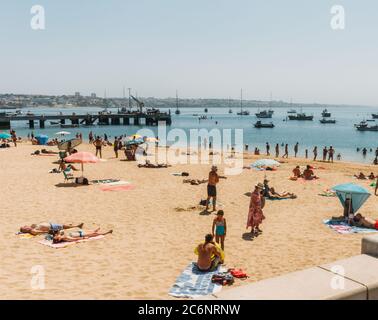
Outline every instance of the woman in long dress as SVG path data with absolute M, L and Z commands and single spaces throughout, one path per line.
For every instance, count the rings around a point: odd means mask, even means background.
M 262 231 L 259 227 L 259 226 L 265 218 L 265 217 L 262 210 L 264 201 L 262 194 L 261 196 L 261 192 L 263 189 L 263 185 L 260 183 L 255 186 L 255 190 L 252 192 L 251 197 L 249 208 L 248 218 L 247 223 L 247 230 L 250 226 L 251 228 L 251 234 L 253 235 L 256 233 L 261 233 Z

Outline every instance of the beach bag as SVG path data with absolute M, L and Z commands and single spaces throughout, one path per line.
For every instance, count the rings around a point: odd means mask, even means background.
M 226 272 L 222 273 L 218 273 L 212 276 L 212 280 L 211 278 L 212 283 L 215 283 L 223 285 L 223 286 L 228 285 L 232 285 L 234 282 L 234 278 L 230 273 Z
M 241 279 L 245 279 L 249 277 L 248 276 L 244 271 L 240 269 L 233 268 L 228 270 L 231 274 L 233 277 Z
M 207 200 L 203 200 L 201 199 L 199 204 L 202 206 L 206 206 L 207 204 Z

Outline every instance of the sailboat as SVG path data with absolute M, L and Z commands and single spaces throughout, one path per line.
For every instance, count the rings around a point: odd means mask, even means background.
M 241 88 L 241 97 L 240 104 L 241 108 L 240 112 L 237 113 L 237 115 L 241 115 L 241 116 L 245 115 L 249 115 L 250 114 L 249 111 L 245 110 L 244 111 L 242 106 L 243 98 L 243 92 Z
M 178 106 L 179 106 L 178 99 L 178 94 L 176 89 L 176 107 L 175 114 L 178 115 L 181 113 Z

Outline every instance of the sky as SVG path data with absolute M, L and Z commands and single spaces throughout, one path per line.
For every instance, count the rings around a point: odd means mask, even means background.
M 88 96 L 92 91 L 103 97 L 105 91 L 108 97 L 123 96 L 123 87 L 129 87 L 140 96 L 161 98 L 174 96 L 177 89 L 181 98 L 238 98 L 243 87 L 244 99 L 269 100 L 272 93 L 273 99 L 303 103 L 319 103 L 365 105 L 378 106 L 378 91 L 376 87 L 378 74 L 378 1 L 374 0 L 202 0 L 80 0 L 1 0 L 0 15 L 0 93 L 51 94 L 72 94 L 77 91 Z M 45 12 L 45 30 L 33 30 L 29 24 L 33 16 L 30 12 L 32 5 L 43 5 Z M 330 23 L 332 18 L 331 9 L 333 5 L 342 5 L 345 10 L 345 30 L 333 30 Z

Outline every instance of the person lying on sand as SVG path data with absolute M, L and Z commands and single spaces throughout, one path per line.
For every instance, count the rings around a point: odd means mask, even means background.
M 365 228 L 378 230 L 378 220 L 376 220 L 362 216 L 359 212 L 358 214 L 355 215 L 353 219 L 351 219 L 351 223 L 350 224 L 355 226 Z
M 209 182 L 208 181 L 207 179 L 201 179 L 203 180 L 195 179 L 185 179 L 184 178 L 183 183 L 190 183 L 192 185 L 199 185 L 205 183 Z
M 219 251 L 215 245 L 212 234 L 207 234 L 205 237 L 205 243 L 203 243 L 199 244 L 197 248 L 198 252 L 198 256 L 197 265 L 198 269 L 205 272 L 215 271 L 219 263 L 224 263 L 221 260 L 220 252 Z
M 171 166 L 167 164 L 154 164 L 150 163 L 147 159 L 145 164 L 138 164 L 138 167 L 140 168 L 144 167 L 142 168 L 167 168 Z
M 362 180 L 366 180 L 368 178 L 363 174 L 365 173 L 361 172 L 357 175 L 354 175 L 355 178 Z
M 318 177 L 314 175 L 314 173 L 309 165 L 308 164 L 306 168 L 303 172 L 303 178 L 306 180 L 310 180 L 319 179 Z
M 45 234 L 50 232 L 54 230 L 61 230 L 75 228 L 82 228 L 84 224 L 83 223 L 77 224 L 79 225 L 67 224 L 58 224 L 47 222 L 43 222 L 38 224 L 33 224 L 29 226 L 26 226 L 20 227 L 20 232 L 23 233 L 28 233 L 34 235 Z
M 263 182 L 264 188 L 262 194 L 265 198 L 272 199 L 294 199 L 298 197 L 293 193 L 285 192 L 284 192 L 281 194 L 277 193 L 274 188 L 268 185 L 269 181 L 270 180 L 264 179 L 264 184 Z
M 72 231 L 69 235 L 65 235 L 64 231 L 60 230 L 61 231 L 53 231 L 53 243 L 69 242 L 73 242 L 85 239 L 96 237 L 100 235 L 105 235 L 113 233 L 113 229 L 106 232 L 99 232 L 100 228 L 97 229 L 93 231 L 85 231 L 81 230 L 73 232 Z
M 59 152 L 56 152 L 51 150 L 41 149 L 41 153 L 46 154 L 59 154 Z

